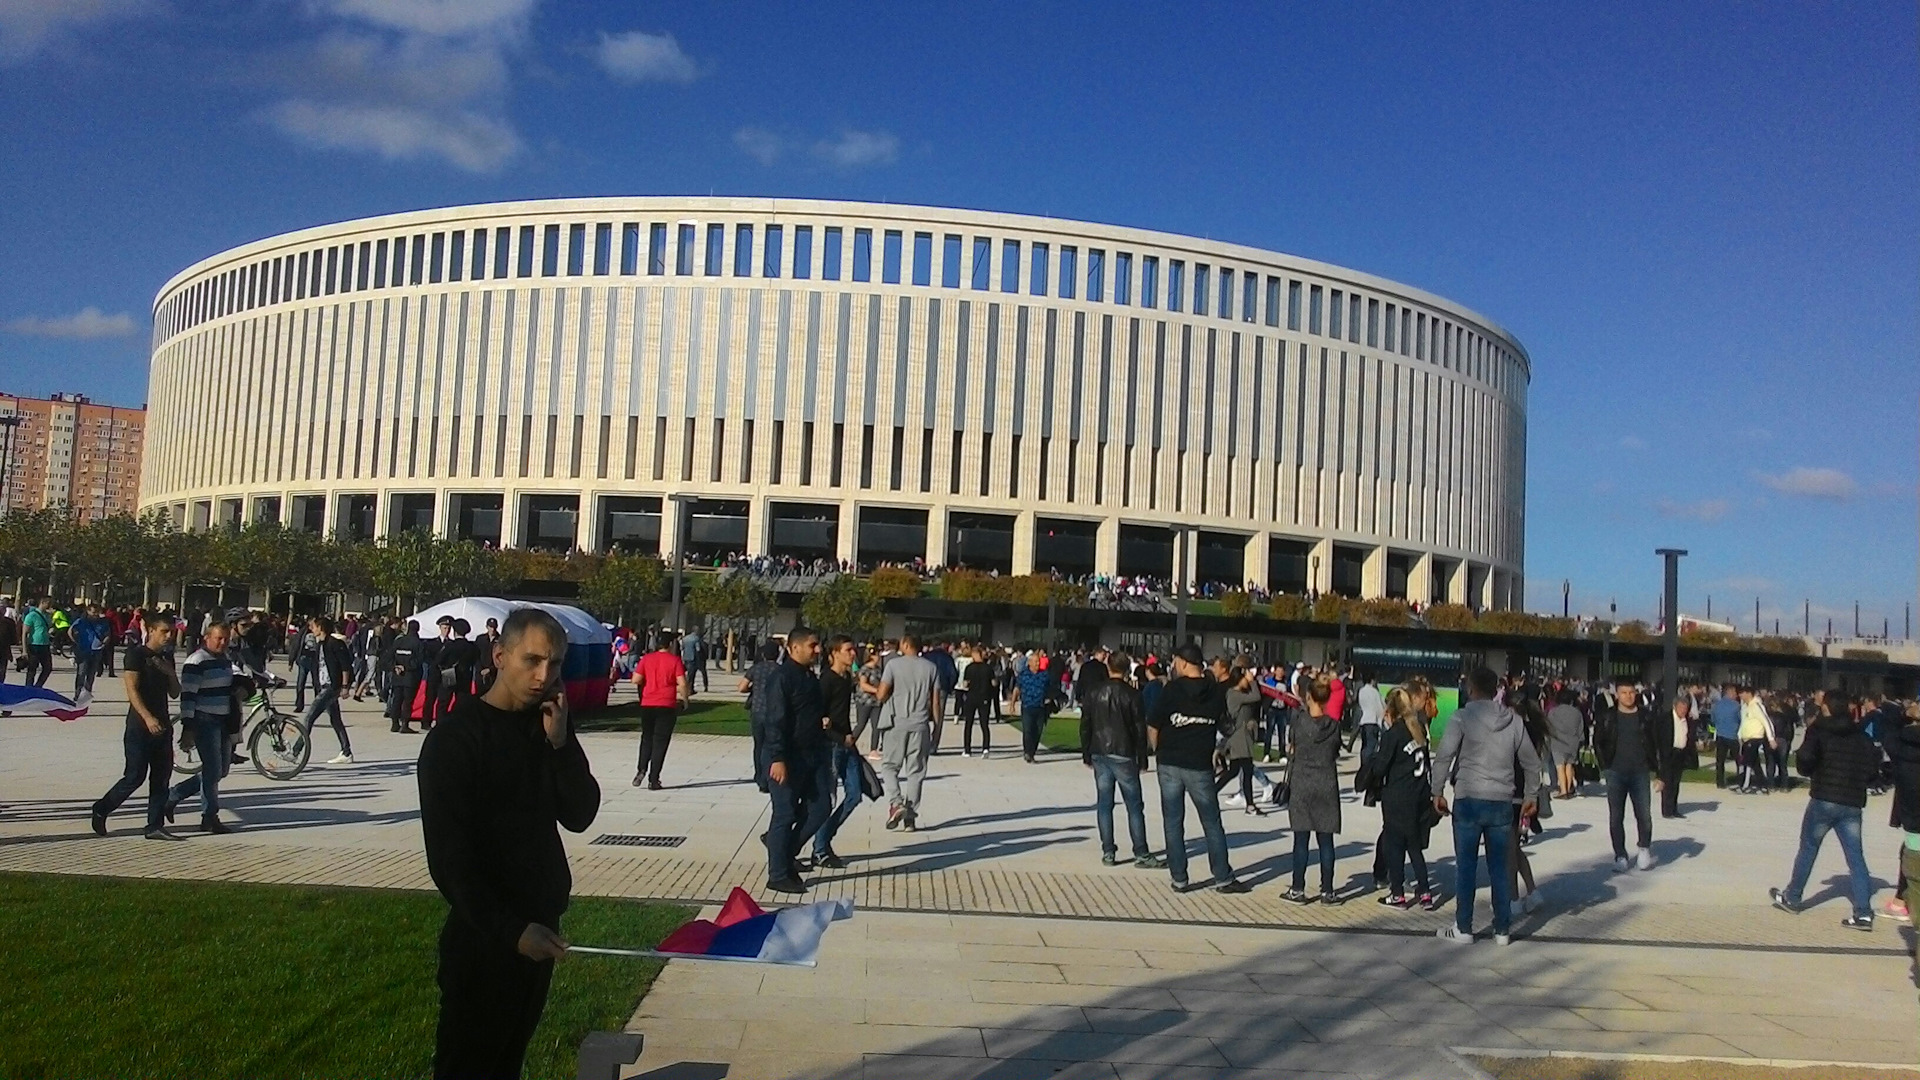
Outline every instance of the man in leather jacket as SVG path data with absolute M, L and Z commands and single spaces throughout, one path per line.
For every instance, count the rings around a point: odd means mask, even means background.
M 1113 866 L 1118 860 L 1113 818 L 1114 794 L 1117 785 L 1125 805 L 1135 867 L 1161 868 L 1165 861 L 1152 855 L 1148 847 L 1140 774 L 1147 765 L 1148 746 L 1144 709 L 1140 694 L 1126 678 L 1132 662 L 1123 652 L 1108 656 L 1109 678 L 1082 681 L 1080 731 L 1084 763 L 1095 772 L 1096 788 L 1096 816 L 1104 865 Z

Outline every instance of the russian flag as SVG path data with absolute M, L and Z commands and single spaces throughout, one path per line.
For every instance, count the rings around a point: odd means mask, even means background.
M 87 715 L 91 701 L 91 694 L 83 691 L 75 701 L 45 688 L 20 684 L 0 683 L 0 713 L 23 714 L 52 716 L 64 722 L 74 720 Z
M 852 899 L 831 900 L 766 912 L 742 889 L 735 887 L 715 920 L 697 919 L 677 929 L 653 950 L 659 955 L 814 967 L 822 938 L 830 923 L 852 917 Z

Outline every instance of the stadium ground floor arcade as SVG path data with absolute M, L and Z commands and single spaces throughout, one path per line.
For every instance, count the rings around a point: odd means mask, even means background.
M 962 566 L 1000 574 L 1055 573 L 1074 578 L 1099 575 L 1233 587 L 1256 585 L 1271 592 L 1402 599 L 1418 604 L 1459 603 L 1478 609 L 1520 609 L 1524 600 L 1521 574 L 1459 553 L 1415 550 L 1360 535 L 1312 536 L 1201 525 L 1186 526 L 1122 515 L 1077 515 L 959 503 L 808 499 L 806 493 L 741 496 L 728 493 L 453 489 L 250 494 L 171 504 L 168 514 L 191 531 L 261 521 L 364 541 L 420 529 L 492 546 L 670 555 L 679 529 L 689 560 L 706 564 L 737 554 L 857 564 L 866 569 L 887 564 Z

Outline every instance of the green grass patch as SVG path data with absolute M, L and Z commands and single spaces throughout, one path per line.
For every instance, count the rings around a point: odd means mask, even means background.
M 696 698 L 680 716 L 675 726 L 677 734 L 708 734 L 745 736 L 750 734 L 750 718 L 744 702 L 721 700 L 703 700 Z M 637 732 L 640 727 L 640 709 L 636 701 L 627 701 L 618 705 L 597 711 L 578 720 L 577 730 L 589 732 Z
M 437 1009 L 436 942 L 447 908 L 435 892 L 0 874 L 0 1032 L 0 1077 L 28 1078 L 423 1077 L 430 1075 Z M 579 1043 L 588 1031 L 622 1029 L 662 966 L 660 961 L 580 956 L 559 963 L 543 1019 L 529 1050 L 526 1077 L 573 1077 Z M 563 921 L 562 933 L 579 942 L 649 948 L 694 913 L 680 906 L 580 897 Z
M 1042 747 L 1048 751 L 1078 753 L 1081 749 L 1079 718 L 1077 714 L 1072 716 L 1054 716 L 1047 721 L 1043 729 L 1041 740 Z M 1018 717 L 1010 720 L 1003 720 L 1001 725 L 1008 741 L 1000 745 L 1017 748 L 1021 745 L 1022 727 Z M 943 744 L 950 742 L 949 736 L 943 736 Z

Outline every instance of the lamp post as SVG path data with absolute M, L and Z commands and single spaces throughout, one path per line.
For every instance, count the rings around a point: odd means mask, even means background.
M 1665 559 L 1664 571 L 1665 591 L 1664 599 L 1665 617 L 1663 652 L 1662 708 L 1671 707 L 1677 696 L 1678 674 L 1677 670 L 1678 618 L 1679 559 L 1688 553 L 1684 549 L 1662 549 L 1655 551 Z
M 1803 636 L 1811 636 L 1810 609 L 1810 599 L 1803 600 Z
M 676 508 L 672 555 L 671 628 L 675 633 L 681 629 L 682 613 L 684 557 L 687 536 L 689 535 L 691 506 L 696 500 L 695 496 L 687 494 L 675 494 L 668 497 Z
M 1612 678 L 1610 662 L 1610 644 L 1615 631 L 1615 621 L 1617 617 L 1617 602 L 1610 598 L 1609 607 L 1609 617 L 1603 637 L 1602 663 L 1601 680 Z
M 1563 618 L 1570 617 L 1570 580 L 1563 579 Z

